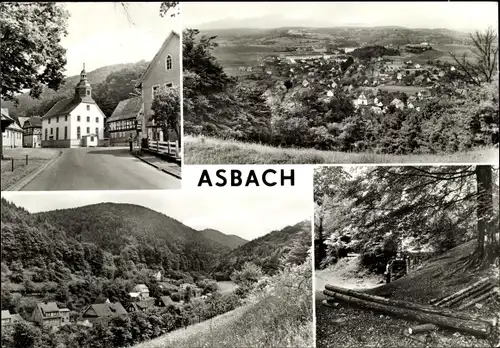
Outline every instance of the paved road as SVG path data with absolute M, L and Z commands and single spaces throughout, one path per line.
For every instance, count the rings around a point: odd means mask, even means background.
M 61 156 L 52 163 L 22 189 L 24 191 L 78 190 L 120 190 L 143 189 L 179 189 L 181 184 L 180 180 L 145 163 L 130 154 L 127 148 L 116 148 L 89 148 L 63 149 Z

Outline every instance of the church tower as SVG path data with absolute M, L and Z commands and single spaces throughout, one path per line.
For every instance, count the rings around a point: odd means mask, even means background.
M 80 98 L 82 101 L 93 102 L 91 91 L 92 89 L 87 79 L 87 74 L 85 70 L 85 62 L 83 65 L 83 69 L 80 74 L 80 80 L 78 84 L 76 85 L 75 90 L 75 96 L 76 98 Z

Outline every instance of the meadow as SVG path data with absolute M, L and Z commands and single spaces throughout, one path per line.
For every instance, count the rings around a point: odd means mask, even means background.
M 357 152 L 323 151 L 315 149 L 273 147 L 254 143 L 245 143 L 232 140 L 225 140 L 216 138 L 184 136 L 184 164 L 191 164 L 319 164 L 377 163 L 484 163 L 498 160 L 498 148 L 479 148 L 474 150 L 458 152 L 450 154 L 418 154 L 402 155 L 380 154 L 372 152 Z

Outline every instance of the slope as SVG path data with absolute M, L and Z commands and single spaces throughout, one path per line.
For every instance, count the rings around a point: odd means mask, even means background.
M 213 241 L 225 246 L 229 247 L 231 249 L 235 249 L 248 242 L 248 241 L 238 236 L 234 235 L 227 235 L 217 230 L 211 229 L 204 229 L 199 232 L 206 238 Z
M 280 230 L 273 231 L 263 236 L 253 240 L 233 250 L 220 258 L 213 270 L 215 278 L 219 280 L 229 280 L 231 275 L 235 270 L 239 270 L 246 262 L 251 262 L 261 267 L 264 272 L 268 274 L 275 274 L 278 270 L 281 263 L 280 260 L 289 253 L 297 237 L 305 230 L 310 231 L 310 221 L 303 221 L 292 226 L 288 226 Z

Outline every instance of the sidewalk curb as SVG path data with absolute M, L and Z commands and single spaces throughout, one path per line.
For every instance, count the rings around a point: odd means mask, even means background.
M 19 182 L 12 185 L 3 191 L 19 191 L 24 187 L 28 185 L 32 180 L 44 170 L 52 164 L 58 159 L 59 159 L 62 154 L 62 151 L 58 150 L 58 153 L 50 159 L 47 163 L 26 176 L 26 177 L 22 178 Z
M 163 172 L 173 176 L 177 178 L 182 180 L 182 177 L 179 175 L 169 171 L 165 169 L 163 169 L 156 165 L 144 159 L 140 156 L 134 153 L 132 153 L 133 156 L 137 158 L 143 162 L 148 164 L 157 169 L 162 171 Z

